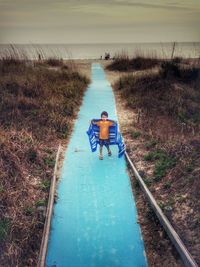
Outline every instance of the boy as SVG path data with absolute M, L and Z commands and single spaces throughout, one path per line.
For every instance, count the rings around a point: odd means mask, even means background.
M 101 114 L 101 120 L 97 122 L 91 121 L 92 123 L 98 125 L 100 127 L 99 138 L 100 150 L 100 154 L 99 159 L 102 160 L 103 160 L 102 150 L 103 146 L 104 145 L 105 145 L 108 151 L 108 156 L 110 156 L 112 155 L 111 151 L 109 147 L 109 127 L 113 125 L 116 122 L 109 120 L 108 119 L 108 113 L 105 111 L 104 110 Z

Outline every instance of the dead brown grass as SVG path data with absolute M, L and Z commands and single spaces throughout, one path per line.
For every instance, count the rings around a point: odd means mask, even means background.
M 0 63 L 0 173 L 0 200 L 1 204 L 0 223 L 0 261 L 2 266 L 36 266 L 36 262 L 41 240 L 45 218 L 45 214 L 49 190 L 54 166 L 56 149 L 60 140 L 68 138 L 71 132 L 74 119 L 81 103 L 84 92 L 89 82 L 89 79 L 70 68 L 56 65 L 56 69 L 50 69 L 44 64 L 32 64 L 32 62 L 11 58 L 4 58 Z
M 159 72 L 135 73 L 120 77 L 114 85 L 118 112 L 121 129 L 127 146 L 127 150 L 131 158 L 165 214 L 169 219 L 190 252 L 199 264 L 199 257 L 198 253 L 200 245 L 199 226 L 200 207 L 199 199 L 200 181 L 199 170 L 200 166 L 199 147 L 200 140 L 199 131 L 199 74 L 198 65 L 194 66 L 187 67 L 181 66 L 180 72 L 170 66 L 164 66 L 167 70 L 165 75 L 162 70 Z M 136 198 L 139 216 L 139 220 L 142 230 L 149 263 L 149 266 L 182 266 L 182 264 L 162 229 L 158 226 L 154 215 L 147 205 L 145 200 L 133 176 L 132 181 Z M 114 73 L 108 73 L 108 77 L 112 77 Z
M 149 116 L 166 115 L 171 117 L 183 123 L 195 126 L 200 124 L 200 91 L 199 82 L 200 72 L 198 68 L 179 68 L 176 64 L 167 62 L 169 63 L 164 64 L 159 73 L 148 72 L 148 74 L 137 76 L 131 74 L 123 77 L 115 84 L 115 88 L 121 92 L 121 96 L 125 98 L 129 106 L 135 109 L 141 109 L 143 113 Z
M 139 53 L 137 53 L 132 57 L 131 57 L 126 54 L 122 53 L 122 54 L 117 55 L 111 63 L 106 66 L 106 69 L 112 71 L 121 71 L 119 72 L 127 71 L 129 72 L 141 70 L 150 69 L 160 65 L 162 61 L 163 60 L 159 59 L 154 55 L 149 56 L 145 56 Z

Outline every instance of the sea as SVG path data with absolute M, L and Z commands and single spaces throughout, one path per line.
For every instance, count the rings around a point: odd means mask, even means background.
M 105 58 L 105 55 L 109 53 L 111 58 L 123 55 L 131 57 L 138 56 L 136 55 L 164 58 L 170 58 L 173 52 L 173 57 L 194 58 L 200 58 L 200 42 L 177 42 L 173 43 L 167 42 L 169 43 L 110 43 L 76 44 L 0 44 L 0 58 L 3 58 L 7 56 L 14 56 L 19 58 L 34 59 L 38 59 L 39 57 L 43 59 L 51 58 L 74 59 L 98 59 Z

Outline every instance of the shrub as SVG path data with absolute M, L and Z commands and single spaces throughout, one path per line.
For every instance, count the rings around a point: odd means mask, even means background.
M 10 222 L 11 221 L 7 218 L 3 218 L 5 219 L 0 219 L 0 240 L 1 242 L 5 240 L 7 238 L 9 230 Z
M 141 132 L 137 131 L 132 131 L 131 134 L 132 137 L 136 139 L 141 135 Z
M 165 151 L 161 150 L 157 150 L 155 151 L 147 153 L 149 154 L 144 155 L 144 160 L 149 161 L 156 161 L 155 163 L 155 167 L 153 175 L 154 177 L 152 178 L 156 181 L 159 181 L 166 173 L 167 169 L 172 167 L 175 165 L 176 161 L 177 160 L 173 157 L 170 157 Z
M 37 200 L 35 204 L 37 206 L 35 207 L 44 206 L 46 205 L 46 200 L 42 199 L 38 199 L 40 200 Z
M 199 80 L 200 74 L 199 70 L 195 68 L 189 69 L 184 69 L 172 62 L 168 62 L 163 65 L 164 66 L 160 73 L 149 73 L 137 77 L 129 74 L 119 79 L 115 84 L 115 89 L 120 91 L 121 96 L 125 99 L 128 106 L 134 109 L 141 109 L 143 113 L 151 117 L 159 115 L 166 115 L 180 122 L 183 122 L 190 125 L 195 124 L 196 125 L 200 123 L 200 91 Z
M 49 191 L 51 185 L 51 181 L 46 179 L 42 181 L 40 186 L 42 190 L 47 191 Z
M 156 146 L 157 142 L 156 140 L 151 140 L 145 143 L 145 147 L 148 149 L 152 148 Z
M 126 71 L 141 70 L 150 69 L 158 65 L 159 65 L 160 61 L 157 58 L 140 56 L 136 56 L 132 58 L 130 58 L 126 55 L 118 55 L 111 64 L 107 66 L 108 71 L 109 70 L 116 71 Z
M 170 61 L 165 62 L 161 64 L 161 68 L 160 73 L 161 77 L 166 78 L 171 78 L 175 77 L 176 78 L 180 78 L 181 74 L 180 72 L 180 68 L 179 65 L 171 61 Z
M 155 167 L 155 169 L 153 175 L 154 175 L 154 179 L 155 181 L 159 181 L 166 173 L 167 169 L 173 167 L 176 163 L 176 162 L 175 158 L 171 158 L 168 156 L 166 156 L 161 158 L 156 162 Z
M 64 64 L 62 59 L 54 58 L 49 58 L 45 61 L 43 62 L 53 67 L 59 67 L 64 65 L 62 64 Z M 65 67 L 64 69 L 66 69 Z

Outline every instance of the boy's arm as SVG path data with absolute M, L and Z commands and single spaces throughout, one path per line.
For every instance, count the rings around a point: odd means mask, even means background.
M 99 126 L 100 126 L 100 121 L 95 122 L 96 125 Z
M 110 125 L 110 126 L 115 125 L 117 122 L 118 121 L 110 120 L 109 119 Z
M 100 126 L 99 122 L 98 121 L 96 122 L 93 120 L 95 119 L 91 120 L 91 122 L 93 125 L 97 125 Z

